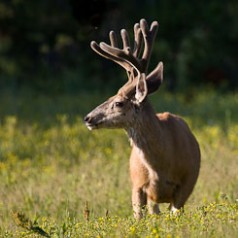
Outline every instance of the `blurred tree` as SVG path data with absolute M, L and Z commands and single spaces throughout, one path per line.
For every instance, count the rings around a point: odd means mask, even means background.
M 55 65 L 58 57 L 54 53 L 57 47 L 59 48 L 66 45 L 70 42 L 70 38 L 74 38 L 76 33 L 74 30 L 76 25 L 69 13 L 69 7 L 66 1 L 55 0 L 49 1 L 40 1 L 18 0 L 16 1 L 5 1 L 1 3 L 0 8 L 3 11 L 9 11 L 8 15 L 0 18 L 0 22 L 1 26 L 0 31 L 0 40 L 6 43 L 1 49 L 1 71 L 11 74 L 20 76 L 21 80 L 31 74 L 36 74 L 38 70 L 41 70 L 41 61 L 46 55 L 49 60 L 48 63 L 54 62 Z M 9 61 L 13 67 L 9 69 L 6 66 Z M 62 41 L 63 36 L 68 36 Z M 50 61 L 53 57 L 55 60 Z
M 237 67 L 238 63 L 238 38 L 238 1 L 221 1 L 213 0 L 207 1 L 169 0 L 149 0 L 145 1 L 139 0 L 78 0 L 43 0 L 39 1 L 21 0 L 0 0 L 0 86 L 4 87 L 5 83 L 12 78 L 16 86 L 25 83 L 34 85 L 40 83 L 42 84 L 52 82 L 52 86 L 63 81 L 65 86 L 72 79 L 77 87 L 85 87 L 89 80 L 82 86 L 82 78 L 90 76 L 92 78 L 105 80 L 121 76 L 121 74 L 115 74 L 115 69 L 122 73 L 117 67 L 103 59 L 99 59 L 90 49 L 89 45 L 91 40 L 102 41 L 108 41 L 108 31 L 113 28 L 117 33 L 122 27 L 131 31 L 133 24 L 141 18 L 145 18 L 149 21 L 158 20 L 160 24 L 160 28 L 154 48 L 151 67 L 159 60 L 165 61 L 165 73 L 168 89 L 184 88 L 200 84 L 211 84 L 216 87 L 221 86 L 234 89 L 238 87 L 238 71 Z

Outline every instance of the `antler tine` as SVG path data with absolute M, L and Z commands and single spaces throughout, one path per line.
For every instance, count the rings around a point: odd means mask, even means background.
M 101 42 L 99 46 L 95 41 L 92 41 L 90 45 L 93 50 L 98 54 L 105 58 L 113 61 L 120 65 L 124 68 L 127 69 L 128 67 L 128 63 L 126 62 L 122 59 L 112 55 L 108 53 L 101 48 L 101 44 L 102 44 Z M 114 43 L 115 45 L 115 42 Z
M 106 59 L 110 59 L 111 58 L 109 54 L 103 51 L 100 47 L 95 41 L 91 41 L 90 45 L 91 47 L 95 52 L 103 57 L 108 58 Z
M 121 30 L 121 35 L 123 46 L 123 50 L 124 48 L 125 52 L 128 52 L 128 54 L 131 54 L 131 49 L 130 45 L 129 36 L 126 30 L 124 29 Z
M 133 55 L 136 57 L 138 57 L 140 53 L 142 46 L 142 33 L 140 28 L 140 24 L 138 23 L 137 22 L 134 26 L 134 35 L 135 39 L 134 44 L 134 51 Z
M 124 29 L 121 30 L 121 35 L 123 46 L 123 48 L 126 54 L 130 55 L 132 54 L 130 44 L 129 36 L 126 30 Z M 129 66 L 126 70 L 128 78 L 128 84 L 132 82 L 133 80 L 132 74 L 133 66 L 134 65 L 129 64 Z
M 114 31 L 110 31 L 109 36 L 112 48 L 113 47 L 118 47 L 118 43 L 116 35 Z
M 149 28 L 147 23 L 145 19 L 141 19 L 140 24 L 141 29 L 144 40 L 144 50 L 142 58 L 142 66 L 145 72 L 147 71 L 149 62 L 150 60 L 152 49 L 154 41 L 156 35 L 158 30 L 158 26 L 159 26 L 157 21 L 152 22 L 150 29 Z

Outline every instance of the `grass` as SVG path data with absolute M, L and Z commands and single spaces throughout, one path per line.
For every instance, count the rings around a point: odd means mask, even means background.
M 189 123 L 199 141 L 202 152 L 202 164 L 199 179 L 194 191 L 185 208 L 185 213 L 177 216 L 171 216 L 166 205 L 162 205 L 162 214 L 158 216 L 148 216 L 139 222 L 135 221 L 132 216 L 130 183 L 128 172 L 128 159 L 130 152 L 129 142 L 123 130 L 104 130 L 89 132 L 82 122 L 82 117 L 95 106 L 104 100 L 111 93 L 100 93 L 88 94 L 83 92 L 78 95 L 42 95 L 29 91 L 20 91 L 16 95 L 9 92 L 3 92 L 0 97 L 0 237 L 168 237 L 236 237 L 238 228 L 238 135 L 238 110 L 238 93 L 220 94 L 213 91 L 200 93 L 194 92 L 188 96 L 170 94 L 163 91 L 150 97 L 157 111 L 169 111 L 182 115 Z

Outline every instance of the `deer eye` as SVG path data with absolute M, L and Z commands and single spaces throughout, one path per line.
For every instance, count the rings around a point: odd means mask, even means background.
M 115 106 L 120 108 L 124 106 L 124 103 L 122 102 L 115 102 Z

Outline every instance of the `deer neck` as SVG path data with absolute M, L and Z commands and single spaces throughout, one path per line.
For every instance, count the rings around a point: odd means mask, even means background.
M 135 146 L 143 159 L 145 159 L 147 163 L 154 167 L 153 161 L 162 153 L 163 147 L 161 137 L 162 139 L 161 130 L 161 126 L 157 117 L 150 103 L 146 100 L 141 106 L 138 110 L 137 114 L 135 117 L 133 122 L 126 130 L 132 146 Z

